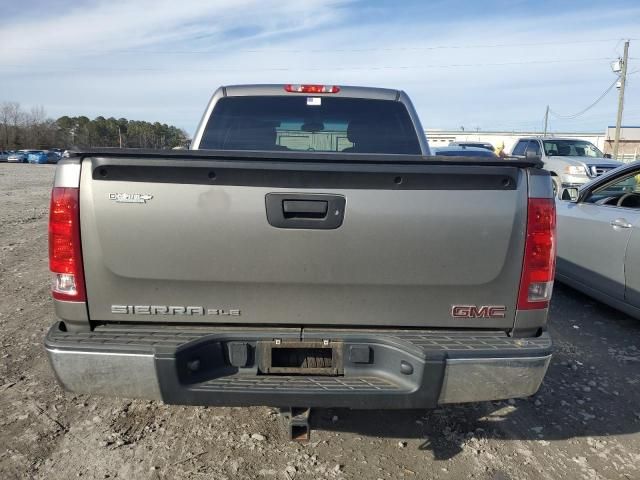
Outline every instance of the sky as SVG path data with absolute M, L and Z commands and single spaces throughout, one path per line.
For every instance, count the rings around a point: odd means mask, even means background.
M 624 125 L 640 125 L 640 5 L 639 1 L 546 1 L 490 0 L 486 1 L 268 0 L 90 0 L 0 0 L 0 101 L 17 101 L 24 107 L 43 106 L 49 116 L 110 116 L 174 124 L 192 134 L 212 93 L 220 85 L 252 83 L 314 83 L 387 87 L 405 90 L 413 100 L 424 128 L 519 131 L 542 128 L 546 105 L 551 107 L 550 127 L 552 131 L 604 131 L 607 125 L 615 125 L 618 92 L 614 86 L 595 106 L 576 118 L 561 119 L 579 112 L 599 98 L 617 79 L 609 64 L 622 54 L 624 39 L 631 39 Z

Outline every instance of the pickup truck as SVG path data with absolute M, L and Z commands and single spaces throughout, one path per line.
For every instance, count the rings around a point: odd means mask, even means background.
M 514 145 L 511 155 L 517 157 L 523 157 L 527 155 L 540 156 L 545 169 L 551 171 L 554 193 L 557 198 L 565 188 L 578 188 L 595 178 L 613 169 L 623 165 L 623 163 L 612 159 L 604 154 L 594 145 L 588 141 L 572 138 L 542 137 L 528 137 L 518 139 Z
M 70 152 L 58 163 L 51 200 L 49 235 L 53 301 L 57 318 L 44 342 L 55 375 L 66 390 L 79 393 L 152 399 L 183 405 L 266 405 L 279 407 L 424 408 L 445 404 L 529 396 L 538 390 L 550 361 L 552 344 L 545 325 L 554 276 L 555 212 L 550 176 L 536 160 L 431 156 L 418 118 L 406 93 L 389 89 L 308 85 L 225 86 L 214 93 L 188 151 L 102 149 Z

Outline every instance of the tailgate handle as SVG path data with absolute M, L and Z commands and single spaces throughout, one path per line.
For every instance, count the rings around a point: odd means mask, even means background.
M 299 217 L 316 218 L 322 218 L 326 216 L 329 202 L 320 200 L 283 200 L 283 212 L 285 218 Z
M 346 200 L 343 195 L 315 193 L 274 193 L 265 194 L 265 203 L 267 220 L 270 225 L 277 228 L 294 229 L 329 230 L 339 228 L 343 222 L 346 204 Z

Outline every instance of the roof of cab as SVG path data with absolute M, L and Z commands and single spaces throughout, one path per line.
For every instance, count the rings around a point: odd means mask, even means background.
M 316 96 L 339 97 L 361 98 L 385 100 L 399 100 L 402 91 L 391 89 L 355 86 L 345 86 L 339 85 L 340 90 L 336 93 L 307 93 L 287 92 L 285 89 L 285 84 L 256 84 L 252 85 L 234 85 L 219 87 L 222 89 L 225 96 L 296 96 Z
M 575 137 L 558 137 L 550 135 L 545 136 L 531 136 L 519 137 L 516 141 L 529 140 L 537 140 L 552 141 L 556 140 L 565 141 L 588 141 L 581 138 Z M 591 143 L 593 142 L 588 142 Z

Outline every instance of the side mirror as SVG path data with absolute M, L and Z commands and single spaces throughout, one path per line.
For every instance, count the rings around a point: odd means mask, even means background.
M 570 188 L 565 188 L 562 192 L 561 199 L 567 201 L 573 202 L 577 202 L 578 198 L 578 194 L 579 192 L 578 188 L 572 187 L 568 187 Z
M 607 153 L 602 156 L 605 158 L 611 159 L 612 158 L 612 154 L 608 153 Z
M 531 150 L 527 150 L 525 153 L 525 157 L 527 161 L 538 162 L 541 160 L 540 155 Z

